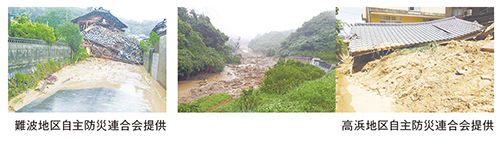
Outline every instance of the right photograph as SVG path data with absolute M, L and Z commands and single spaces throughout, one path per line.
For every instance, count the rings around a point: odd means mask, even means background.
M 337 44 L 339 63 L 336 67 L 336 112 L 388 112 L 419 113 L 440 113 L 457 112 L 461 113 L 478 112 L 494 113 L 494 7 L 339 7 L 337 18 L 338 34 L 342 39 Z
M 336 40 L 342 40 L 337 34 L 335 15 L 337 9 L 333 7 L 328 7 L 325 3 L 325 7 L 261 7 L 257 10 L 253 7 L 178 7 L 178 112 L 336 112 L 335 92 L 335 68 L 337 60 Z

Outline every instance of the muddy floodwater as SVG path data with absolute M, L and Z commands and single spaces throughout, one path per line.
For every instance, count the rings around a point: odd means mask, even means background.
M 178 93 L 179 95 L 178 102 L 188 102 L 193 101 L 205 96 L 214 95 L 222 93 L 228 93 L 233 98 L 238 97 L 242 90 L 243 89 L 247 89 L 251 87 L 256 88 L 261 84 L 267 70 L 279 60 L 274 57 L 267 57 L 261 54 L 252 52 L 252 50 L 243 46 L 235 53 L 242 55 L 240 64 L 227 64 L 222 72 L 218 73 L 202 73 L 187 80 L 178 82 Z
M 10 111 L 29 112 L 37 111 L 42 112 L 166 112 L 166 92 L 146 71 L 142 66 L 113 61 L 99 58 L 89 58 L 70 66 L 65 67 L 53 75 L 58 77 L 58 81 L 51 85 L 48 85 L 42 92 L 31 89 L 24 93 L 17 96 L 9 101 L 9 107 Z M 41 89 L 43 81 L 40 81 L 36 89 Z
M 178 97 L 181 98 L 185 98 L 190 96 L 191 94 L 190 90 L 194 88 L 198 88 L 203 85 L 208 84 L 212 84 L 218 81 L 224 81 L 222 80 L 228 81 L 232 80 L 236 77 L 234 73 L 231 69 L 226 66 L 225 66 L 223 71 L 222 72 L 218 74 L 212 73 L 203 73 L 189 80 L 183 81 L 179 81 L 178 84 L 178 92 L 179 90 Z

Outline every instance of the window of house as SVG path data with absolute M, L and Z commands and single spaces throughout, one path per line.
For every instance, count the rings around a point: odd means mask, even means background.
M 420 7 L 409 7 L 409 11 L 420 11 Z
M 380 16 L 380 23 L 401 23 L 401 17 L 399 16 Z
M 463 15 L 464 10 L 466 10 L 462 7 L 452 7 L 452 15 L 450 16 L 456 16 Z

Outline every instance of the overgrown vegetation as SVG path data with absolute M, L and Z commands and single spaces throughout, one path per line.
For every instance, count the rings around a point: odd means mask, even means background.
M 155 32 L 151 32 L 150 34 L 150 38 L 147 40 L 141 40 L 139 43 L 139 45 L 143 53 L 149 53 L 150 46 L 151 47 L 158 47 L 159 42 L 160 38 Z
M 82 61 L 89 57 L 89 56 L 85 48 L 77 48 L 79 49 L 75 52 L 73 52 L 73 55 L 72 62 L 81 61 Z
M 210 19 L 202 14 L 198 14 L 192 9 L 189 14 L 187 9 L 179 6 L 178 11 L 178 73 L 179 79 L 188 78 L 197 74 L 200 72 L 208 72 L 217 73 L 222 71 L 226 63 L 238 62 L 240 57 L 231 55 L 234 48 L 224 43 L 228 42 L 229 37 L 217 29 L 211 24 Z
M 60 42 L 69 44 L 73 50 L 73 51 L 77 51 L 80 47 L 81 46 L 83 37 L 80 32 L 78 25 L 70 22 L 65 22 L 58 26 L 58 27 L 55 32 L 57 36 L 57 41 Z
M 336 40 L 335 39 L 337 35 L 335 32 L 335 23 L 336 24 L 334 11 L 327 11 L 321 13 L 310 20 L 306 22 L 299 28 L 282 41 L 280 49 L 275 53 L 280 57 L 295 56 L 320 57 L 324 61 L 330 63 L 334 63 L 336 60 L 335 48 L 336 44 Z
M 260 89 L 252 89 L 242 92 L 242 96 L 246 96 L 247 100 L 243 97 L 238 97 L 223 105 L 213 110 L 213 112 L 335 112 L 336 108 L 335 101 L 335 70 L 332 70 L 320 78 L 313 80 L 303 82 L 298 86 L 291 89 L 288 93 L 284 94 L 268 93 L 264 92 Z M 248 100 L 249 97 L 256 100 Z M 250 107 L 252 108 L 245 108 Z
M 39 81 L 42 80 L 48 76 L 48 74 L 52 74 L 56 72 L 60 69 L 66 66 L 71 64 L 71 62 L 68 58 L 60 63 L 57 63 L 53 61 L 45 62 L 47 63 L 37 64 L 35 65 L 37 70 L 36 69 L 34 73 L 25 74 L 17 72 L 14 77 L 10 79 L 9 78 L 8 87 L 8 98 L 9 100 L 21 93 L 31 88 L 35 88 L 38 84 Z
M 54 42 L 57 40 L 56 39 L 53 28 L 48 26 L 48 25 L 38 23 L 38 22 L 34 23 L 30 22 L 28 18 L 24 16 L 17 16 L 15 20 L 10 20 L 9 22 L 8 33 L 10 37 L 15 37 L 33 39 L 38 39 L 43 40 L 49 42 Z
M 284 94 L 288 92 L 292 88 L 299 85 L 303 82 L 308 80 L 312 80 L 320 77 L 324 75 L 325 73 L 323 70 L 313 65 L 307 64 L 293 59 L 287 60 L 282 59 L 277 62 L 274 67 L 266 71 L 265 75 L 265 79 L 263 81 L 263 85 L 259 88 L 264 92 L 272 94 L 273 93 L 280 94 Z
M 229 94 L 225 93 L 222 93 L 220 94 L 208 96 L 203 97 L 195 101 L 191 102 L 183 103 L 179 103 L 178 110 L 178 112 L 205 112 L 208 110 L 224 101 L 231 99 L 231 97 Z

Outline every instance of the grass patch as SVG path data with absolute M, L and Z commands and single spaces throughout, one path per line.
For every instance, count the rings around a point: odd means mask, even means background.
M 254 89 L 246 90 L 241 97 L 236 98 L 229 102 L 213 110 L 213 112 L 335 112 L 336 108 L 335 99 L 335 70 L 332 70 L 322 77 L 318 79 L 303 82 L 303 83 L 296 87 L 291 89 L 288 93 L 284 94 L 270 93 L 263 92 L 258 89 Z M 255 102 L 248 102 L 245 98 L 249 96 L 258 100 L 252 100 Z M 251 108 L 246 108 L 249 104 L 255 106 Z M 251 90 L 251 95 L 248 93 Z
M 178 112 L 205 112 L 215 106 L 226 100 L 232 99 L 231 98 L 231 96 L 226 93 L 221 93 L 221 94 L 206 96 L 199 99 L 193 102 L 179 103 L 178 108 Z
M 35 65 L 37 69 L 35 72 L 26 74 L 20 73 L 16 73 L 14 77 L 10 79 L 9 78 L 8 87 L 8 100 L 9 100 L 29 89 L 34 88 L 37 86 L 39 81 L 42 80 L 48 76 L 48 74 L 52 74 L 64 67 L 71 64 L 71 60 L 70 59 L 66 59 L 59 63 L 52 61 L 40 64 Z
M 297 86 L 305 81 L 316 79 L 322 77 L 325 73 L 323 70 L 313 65 L 308 64 L 292 59 L 287 60 L 281 59 L 274 66 L 274 67 L 265 72 L 265 78 L 263 81 L 264 84 L 260 86 L 260 90 L 267 93 L 271 94 L 275 93 L 276 94 L 285 94 L 291 89 Z

